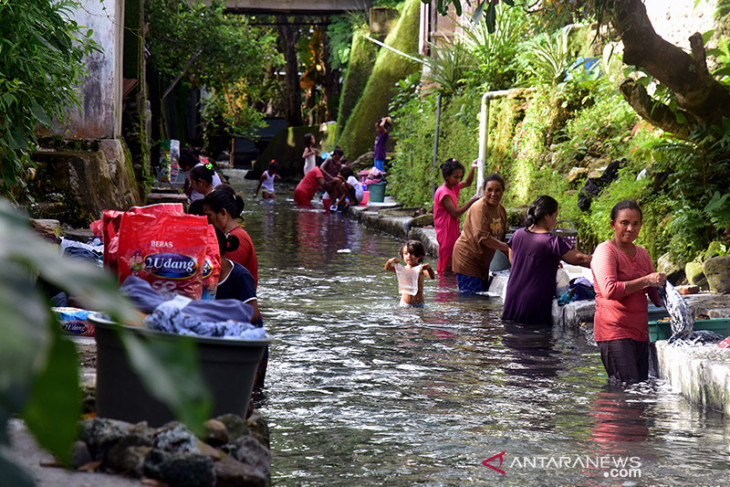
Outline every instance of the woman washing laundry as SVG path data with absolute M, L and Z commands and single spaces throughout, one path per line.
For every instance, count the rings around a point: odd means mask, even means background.
M 527 212 L 525 227 L 516 230 L 507 243 L 510 249 L 511 268 L 504 301 L 502 319 L 527 324 L 552 324 L 552 301 L 555 294 L 557 273 L 561 260 L 574 265 L 589 267 L 591 262 L 591 256 L 577 251 L 561 238 L 551 233 L 558 219 L 558 201 L 547 195 L 542 195 L 533 201 Z
M 656 272 L 648 252 L 642 247 L 634 244 L 642 225 L 642 212 L 637 203 L 631 200 L 625 200 L 616 204 L 611 211 L 611 227 L 614 233 L 614 238 L 597 245 L 591 265 L 596 295 L 596 310 L 594 318 L 594 337 L 600 351 L 602 361 L 611 382 L 632 383 L 648 379 L 649 357 L 649 340 L 647 295 L 656 306 L 662 305 L 657 288 L 665 286 L 666 274 Z

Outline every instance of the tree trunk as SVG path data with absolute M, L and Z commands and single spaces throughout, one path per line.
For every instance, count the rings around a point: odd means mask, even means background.
M 322 82 L 325 107 L 325 121 L 335 120 L 337 115 L 339 96 L 339 86 L 338 82 L 339 74 L 339 70 L 334 70 L 331 65 L 330 58 L 331 53 L 330 46 L 330 40 L 325 27 L 322 33 L 322 42 L 323 46 L 322 53 L 322 59 L 324 66 L 324 72 Z M 327 22 L 330 20 L 327 17 Z
M 624 46 L 624 63 L 641 67 L 675 94 L 678 104 L 701 123 L 721 125 L 722 117 L 730 117 L 730 92 L 711 76 L 706 65 L 704 46 L 700 34 L 694 34 L 690 39 L 693 54 L 692 56 L 657 35 L 648 17 L 642 0 L 616 0 L 612 22 L 619 32 Z
M 282 110 L 288 126 L 299 126 L 303 125 L 301 106 L 301 90 L 298 69 L 298 62 L 296 50 L 296 46 L 299 36 L 299 30 L 297 26 L 289 25 L 286 15 L 276 15 L 276 21 L 278 26 L 279 38 L 285 61 L 285 92 Z

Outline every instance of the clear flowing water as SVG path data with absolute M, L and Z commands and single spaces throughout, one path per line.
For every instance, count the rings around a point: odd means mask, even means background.
M 259 301 L 268 331 L 273 338 L 264 399 L 258 407 L 270 424 L 274 485 L 435 485 L 577 486 L 582 485 L 730 485 L 730 423 L 720 414 L 690 404 L 659 381 L 626 391 L 608 389 L 597 350 L 576 330 L 535 330 L 507 327 L 500 322 L 500 299 L 458 297 L 455 279 L 426 280 L 426 309 L 399 309 L 396 276 L 383 270 L 384 261 L 398 254 L 399 240 L 367 228 L 339 214 L 295 208 L 290 194 L 280 190 L 276 202 L 246 199 L 245 226 L 255 244 L 260 264 Z M 249 195 L 254 182 L 239 183 L 237 187 Z

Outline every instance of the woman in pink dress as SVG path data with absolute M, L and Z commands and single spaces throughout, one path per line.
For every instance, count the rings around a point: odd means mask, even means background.
M 463 182 L 464 167 L 457 159 L 450 158 L 440 166 L 445 183 L 436 190 L 434 197 L 434 224 L 439 250 L 437 273 L 441 274 L 451 270 L 451 263 L 454 245 L 460 236 L 459 221 L 460 216 L 468 210 L 479 198 L 475 196 L 462 206 L 458 206 L 459 193 L 462 188 L 470 186 L 473 180 L 474 170 L 478 165 L 478 158 L 472 162 L 470 171 Z

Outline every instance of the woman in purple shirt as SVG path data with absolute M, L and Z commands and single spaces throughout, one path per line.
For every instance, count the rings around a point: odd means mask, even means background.
M 574 265 L 590 267 L 591 256 L 579 252 L 561 238 L 551 233 L 557 221 L 558 202 L 547 194 L 537 198 L 528 209 L 524 228 L 517 229 L 507 243 L 510 248 L 510 260 L 512 265 L 506 291 L 502 319 L 527 324 L 552 324 L 552 303 L 556 287 L 556 275 L 561 260 Z

